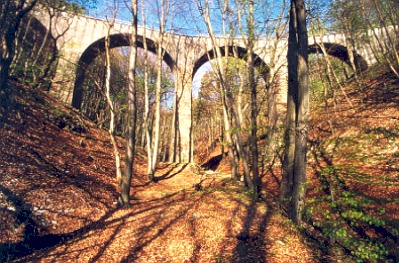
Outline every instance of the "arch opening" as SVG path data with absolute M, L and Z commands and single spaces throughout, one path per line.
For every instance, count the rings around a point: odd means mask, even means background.
M 105 38 L 102 38 L 93 43 L 88 47 L 86 49 L 80 57 L 76 71 L 76 77 L 74 85 L 72 100 L 72 106 L 80 110 L 82 104 L 83 88 L 83 84 L 86 78 L 86 73 L 89 66 L 99 55 L 105 53 Z M 124 34 L 115 34 L 110 36 L 110 48 L 112 49 L 130 46 L 130 35 Z M 163 51 L 163 61 L 165 62 L 172 72 L 174 72 L 176 65 L 175 61 L 172 58 L 167 52 Z M 146 38 L 149 53 L 156 54 L 156 43 L 150 39 Z M 142 36 L 138 36 L 137 47 L 143 49 L 144 40 Z
M 214 50 L 209 50 L 208 52 L 204 54 L 195 62 L 192 75 L 194 79 L 194 77 L 199 69 L 206 63 L 210 60 L 212 60 L 216 58 L 216 54 L 215 54 Z M 229 57 L 237 57 L 237 58 L 245 61 L 248 55 L 247 49 L 244 48 L 239 46 L 230 46 L 228 47 L 227 56 Z M 269 73 L 269 68 L 265 62 L 256 54 L 252 54 L 255 67 L 262 74 L 266 81 L 267 76 Z M 226 55 L 226 51 L 225 47 L 219 47 L 220 50 L 223 57 L 225 57 Z
M 215 170 L 219 165 L 222 159 L 224 124 L 224 116 L 221 98 L 220 88 L 217 83 L 218 77 L 213 66 L 216 56 L 213 51 L 209 51 L 199 58 L 195 64 L 193 71 L 193 115 L 192 119 L 193 123 L 193 149 L 195 161 L 202 164 L 204 168 Z M 247 55 L 247 50 L 241 47 L 228 47 L 227 57 L 224 47 L 221 48 L 227 67 L 225 71 L 229 88 L 228 92 L 232 94 L 236 105 L 239 110 L 242 121 L 242 127 L 240 130 L 244 137 L 248 139 L 251 129 L 251 115 L 250 107 L 251 89 L 247 80 L 248 76 L 248 68 L 246 62 Z M 266 84 L 269 76 L 269 69 L 265 62 L 258 56 L 254 53 L 253 58 L 255 66 L 255 76 L 257 87 L 258 101 L 266 102 L 267 98 L 267 91 Z M 258 103 L 259 111 L 258 123 L 265 123 L 264 117 L 267 110 L 267 103 Z M 217 155 L 204 164 L 206 158 L 215 155 Z M 231 109 L 231 105 L 227 106 Z
M 105 94 L 106 90 L 105 83 L 106 72 L 105 61 L 105 52 L 101 53 L 99 49 L 88 51 L 81 59 L 85 64 L 85 68 L 79 83 L 80 92 L 78 93 L 80 96 L 79 110 L 96 123 L 98 127 L 108 128 L 110 118 L 109 107 L 105 99 Z M 119 135 L 123 134 L 126 129 L 127 121 L 127 98 L 128 76 L 130 47 L 123 45 L 130 43 L 127 41 L 121 41 L 114 43 L 110 51 L 111 59 L 111 99 L 118 112 L 116 122 L 115 132 Z M 145 111 L 144 69 L 145 54 L 147 55 L 148 67 L 148 83 L 150 106 L 149 118 L 153 118 L 153 113 L 155 97 L 157 58 L 155 54 L 149 50 L 146 54 L 140 43 L 137 54 L 138 58 L 136 63 L 137 104 L 136 102 L 137 112 L 138 141 L 141 145 L 145 139 L 144 132 L 143 123 Z M 166 127 L 170 125 L 172 116 L 171 112 L 175 85 L 174 76 L 171 67 L 171 63 L 167 64 L 164 58 L 162 73 L 161 104 L 161 125 Z M 165 148 L 167 140 L 162 138 L 161 146 Z M 161 158 L 166 155 L 164 149 L 160 153 Z M 90 53 L 96 57 L 89 57 Z M 151 50 L 155 51 L 154 46 Z
M 350 66 L 351 66 L 351 64 L 348 49 L 344 46 L 339 44 L 329 43 L 323 43 L 324 46 L 328 55 L 332 56 L 341 60 Z M 356 71 L 360 72 L 365 70 L 369 67 L 365 59 L 360 55 L 355 52 L 354 53 L 354 60 Z M 322 51 L 320 47 L 320 44 L 312 44 L 314 45 L 309 45 L 308 49 L 308 53 L 311 54 L 322 54 Z

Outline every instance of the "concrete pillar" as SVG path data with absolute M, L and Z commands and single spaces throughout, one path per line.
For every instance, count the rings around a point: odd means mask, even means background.
M 176 101 L 175 99 L 176 107 L 175 125 L 174 147 L 170 150 L 172 150 L 171 154 L 176 153 L 174 161 L 180 163 L 188 163 L 193 161 L 192 132 L 192 82 L 191 67 L 190 70 L 180 69 L 176 70 L 175 74 L 176 86 Z
M 64 57 L 60 57 L 57 67 L 55 75 L 53 79 L 53 84 L 52 88 L 50 92 L 53 96 L 63 101 L 65 104 L 70 105 L 72 104 L 73 94 L 74 90 L 74 86 L 76 75 L 76 64 L 70 62 L 64 59 Z

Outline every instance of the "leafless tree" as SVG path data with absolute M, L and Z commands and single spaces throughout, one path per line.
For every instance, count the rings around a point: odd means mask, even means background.
M 289 217 L 295 223 L 299 225 L 302 223 L 302 213 L 304 206 L 306 187 L 306 165 L 307 145 L 308 123 L 309 110 L 308 87 L 309 83 L 308 54 L 308 37 L 306 23 L 306 9 L 304 0 L 291 0 L 290 12 L 288 54 L 287 53 L 289 77 L 288 92 L 287 125 L 285 139 L 285 153 L 283 167 L 283 178 L 281 186 L 281 195 L 280 197 L 282 208 L 286 209 Z
M 127 129 L 128 129 L 126 141 L 126 155 L 125 168 L 121 183 L 121 191 L 120 195 L 118 199 L 119 204 L 126 207 L 130 206 L 130 191 L 131 181 L 133 173 L 133 169 L 135 152 L 136 134 L 136 118 L 137 114 L 136 103 L 136 71 L 137 45 L 137 13 L 138 5 L 137 0 L 131 0 L 132 16 L 132 32 L 130 42 L 130 47 L 129 68 L 128 77 L 129 81 L 128 88 L 128 122 Z
M 111 94 L 111 66 L 110 43 L 110 32 L 114 25 L 117 13 L 117 5 L 115 0 L 113 0 L 113 7 L 111 20 L 107 18 L 107 33 L 105 37 L 105 54 L 106 58 L 105 62 L 106 68 L 106 76 L 105 80 L 106 94 L 106 99 L 110 113 L 110 119 L 109 130 L 108 130 L 113 148 L 115 158 L 116 174 L 116 178 L 119 184 L 122 179 L 122 174 L 120 160 L 120 153 L 118 148 L 118 144 L 115 137 L 116 115 L 118 114 L 116 104 L 112 101 Z

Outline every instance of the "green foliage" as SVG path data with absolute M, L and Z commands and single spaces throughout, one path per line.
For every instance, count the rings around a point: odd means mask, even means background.
M 329 166 L 320 170 L 319 177 L 320 185 L 318 191 L 320 192 L 315 197 L 307 201 L 305 212 L 305 216 L 321 234 L 323 239 L 328 241 L 332 247 L 340 247 L 349 252 L 347 255 L 357 262 L 379 262 L 386 259 L 389 254 L 395 249 L 395 239 L 399 234 L 394 222 L 384 218 L 386 210 L 380 205 L 398 201 L 388 199 L 384 200 L 372 198 L 349 188 L 345 179 L 347 175 L 342 167 Z
M 309 61 L 310 75 L 309 92 L 311 107 L 313 108 L 318 106 L 324 101 L 330 98 L 333 98 L 335 93 L 338 91 L 338 84 L 346 82 L 353 74 L 353 70 L 348 64 L 333 56 L 329 56 L 329 60 L 331 64 L 331 69 L 328 68 L 327 62 L 325 58 L 322 54 L 309 54 Z M 337 76 L 336 80 L 331 71 L 334 71 L 335 76 Z

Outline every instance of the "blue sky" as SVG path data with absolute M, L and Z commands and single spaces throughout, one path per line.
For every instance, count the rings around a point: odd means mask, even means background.
M 170 0 L 170 13 L 167 23 L 167 31 L 188 35 L 207 35 L 206 27 L 198 7 L 198 2 L 205 2 L 202 0 Z M 256 8 L 256 20 L 260 31 L 265 32 L 264 25 L 266 21 L 278 17 L 280 12 L 282 0 L 275 1 L 271 0 L 262 1 L 258 0 Z M 160 0 L 145 0 L 145 4 L 147 27 L 157 29 L 159 21 L 158 17 L 160 6 L 159 8 Z M 88 9 L 88 15 L 103 19 L 107 16 L 110 17 L 114 8 L 113 1 L 105 0 L 97 0 L 96 6 Z M 224 1 L 220 0 L 209 0 L 210 4 L 211 17 L 215 33 L 220 35 L 222 34 L 221 25 L 222 14 L 218 5 Z M 131 19 L 130 4 L 131 0 L 116 0 L 118 8 L 117 19 L 124 22 L 129 23 Z M 230 0 L 230 7 L 232 13 L 236 13 L 235 1 Z M 139 21 L 141 21 L 141 9 L 139 6 Z M 140 5 L 143 3 L 139 0 Z M 244 18 L 242 23 L 245 23 Z M 238 25 L 237 22 L 233 24 Z

